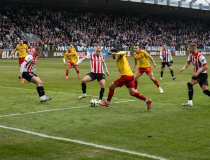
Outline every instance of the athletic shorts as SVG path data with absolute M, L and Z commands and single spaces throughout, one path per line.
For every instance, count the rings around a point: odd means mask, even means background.
M 23 63 L 25 59 L 25 57 L 21 58 L 19 58 L 19 65 L 20 67 L 22 63 Z
M 127 88 L 135 88 L 134 80 L 134 76 L 121 75 L 118 79 L 113 82 L 116 86 L 121 87 L 125 85 Z
M 91 78 L 93 82 L 95 80 L 96 78 L 98 82 L 102 80 L 103 79 L 105 79 L 105 74 L 95 73 L 89 72 L 91 73 L 86 74 L 89 75 Z
M 68 62 L 68 65 L 75 67 L 76 66 L 78 66 L 74 64 L 76 63 Z
M 143 74 L 145 72 L 147 75 L 153 73 L 152 69 L 150 68 L 152 67 L 149 67 L 145 68 L 138 68 L 137 73 Z
M 170 62 L 162 62 L 161 67 L 161 68 L 165 68 L 165 65 L 169 66 L 167 67 L 172 66 L 171 63 L 172 62 Z
M 29 83 L 30 81 L 33 76 L 37 77 L 37 75 L 32 72 L 23 72 L 22 77 L 28 81 Z
M 207 81 L 208 77 L 208 74 L 206 73 L 202 73 L 200 74 L 196 77 L 190 77 L 194 80 L 197 80 L 200 86 L 201 88 L 203 84 L 206 84 L 208 87 L 208 79 Z

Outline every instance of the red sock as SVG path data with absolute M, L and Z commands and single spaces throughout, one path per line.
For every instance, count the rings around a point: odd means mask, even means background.
M 146 99 L 146 97 L 141 94 L 137 92 L 136 92 L 132 95 L 135 97 L 141 99 L 145 101 Z
M 159 89 L 160 86 L 157 80 L 155 78 L 153 81 Z
M 135 87 L 135 89 L 137 89 L 138 83 L 138 81 L 134 81 Z
M 68 76 L 69 72 L 68 68 L 66 71 L 66 76 Z
M 114 94 L 114 89 L 109 88 L 109 92 L 108 96 L 107 101 L 111 101 L 112 98 Z

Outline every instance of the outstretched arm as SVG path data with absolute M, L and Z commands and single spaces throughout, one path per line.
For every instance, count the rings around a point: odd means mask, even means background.
M 181 72 L 185 70 L 185 69 L 189 67 L 190 63 L 188 60 L 187 62 L 184 66 L 180 71 Z
M 154 60 L 152 56 L 150 54 L 149 57 L 153 63 L 153 66 L 156 67 L 155 61 Z

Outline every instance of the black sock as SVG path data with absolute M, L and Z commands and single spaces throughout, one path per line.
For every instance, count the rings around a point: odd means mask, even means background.
M 37 87 L 37 91 L 39 95 L 39 97 L 40 97 L 44 95 L 45 95 L 43 86 L 39 86 Z
M 170 71 L 172 76 L 173 78 L 174 76 L 173 70 Z
M 163 71 L 161 71 L 161 77 L 163 77 Z
M 187 84 L 188 86 L 188 92 L 189 100 L 192 100 L 193 96 L 193 85 L 192 84 L 188 82 Z
M 82 89 L 84 95 L 86 92 L 86 83 L 82 83 Z
M 203 90 L 203 93 L 209 96 L 210 96 L 210 91 L 209 90 L 205 90 L 204 92 Z
M 100 100 L 102 100 L 104 94 L 105 88 L 101 88 L 99 99 Z

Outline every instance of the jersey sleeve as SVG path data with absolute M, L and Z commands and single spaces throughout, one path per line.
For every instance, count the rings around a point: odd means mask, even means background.
M 200 62 L 203 66 L 207 64 L 205 57 L 203 55 L 199 57 L 199 60 Z
M 160 59 L 163 59 L 162 54 L 162 49 L 160 52 Z
M 27 63 L 31 61 L 33 58 L 33 56 L 31 55 L 27 55 L 25 58 L 25 60 Z
M 191 58 L 191 54 L 189 54 L 187 61 L 187 62 L 191 62 L 192 61 Z
M 19 49 L 18 45 L 17 45 L 14 51 L 15 52 Z
M 144 52 L 144 56 L 147 57 L 151 56 L 145 51 L 142 52 Z
M 26 52 L 29 53 L 28 46 L 26 44 Z
M 90 55 L 91 53 L 83 58 L 88 59 L 90 60 Z

